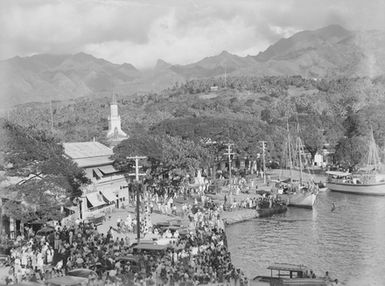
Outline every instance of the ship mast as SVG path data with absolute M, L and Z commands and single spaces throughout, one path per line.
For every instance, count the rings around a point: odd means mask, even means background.
M 288 136 L 287 140 L 288 154 L 289 160 L 290 176 L 290 182 L 292 182 L 292 163 L 291 146 L 291 141 L 289 127 L 288 118 L 287 120 L 287 132 Z
M 370 135 L 369 144 L 368 156 L 367 167 L 369 167 L 373 166 L 375 170 L 378 170 L 380 162 L 380 158 L 377 146 L 375 142 L 373 131 L 373 129 L 371 126 L 371 131 Z
M 301 157 L 303 149 L 302 147 L 302 143 L 301 139 L 299 135 L 299 124 L 297 124 L 297 133 L 296 146 L 298 153 L 299 159 L 300 177 L 300 186 L 302 183 L 303 176 L 302 171 L 302 159 Z

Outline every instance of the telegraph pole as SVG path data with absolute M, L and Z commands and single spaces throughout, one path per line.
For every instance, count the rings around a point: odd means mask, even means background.
M 230 193 L 231 191 L 231 185 L 232 187 L 231 182 L 231 155 L 232 155 L 236 154 L 231 152 L 232 151 L 231 148 L 234 144 L 228 143 L 224 145 L 227 145 L 227 153 L 225 153 L 223 154 L 228 156 L 229 170 L 229 175 L 230 189 Z
M 261 141 L 262 145 L 262 152 L 263 168 L 263 176 L 264 184 L 266 184 L 266 174 L 265 159 L 265 145 L 266 141 Z
M 142 187 L 139 183 L 139 177 L 146 175 L 143 173 L 139 173 L 139 168 L 140 170 L 141 166 L 139 166 L 139 160 L 148 158 L 144 156 L 136 156 L 132 157 L 127 157 L 127 159 L 135 160 L 135 173 L 132 173 L 128 175 L 133 176 L 135 175 L 137 197 L 136 206 L 137 227 L 137 240 L 139 243 L 140 239 L 140 195 L 140 191 L 142 188 Z

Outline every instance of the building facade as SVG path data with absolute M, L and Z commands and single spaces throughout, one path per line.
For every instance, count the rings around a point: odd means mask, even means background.
M 106 211 L 106 209 L 117 208 L 121 208 L 128 204 L 129 200 L 129 192 L 127 186 L 128 184 L 124 174 L 114 168 L 111 157 L 113 153 L 112 149 L 96 141 L 89 142 L 77 142 L 63 143 L 64 151 L 65 155 L 69 158 L 85 171 L 87 177 L 91 180 L 91 184 L 83 188 L 83 194 L 78 204 L 79 208 L 78 210 L 80 219 L 85 219 L 90 217 L 94 217 Z

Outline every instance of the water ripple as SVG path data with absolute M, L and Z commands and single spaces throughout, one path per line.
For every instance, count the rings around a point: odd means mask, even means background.
M 307 265 L 320 275 L 327 271 L 341 281 L 341 285 L 367 285 L 372 286 L 385 285 L 385 197 L 368 197 L 328 192 L 320 194 L 314 211 L 290 208 L 286 214 L 263 219 L 257 219 L 240 224 L 233 225 L 227 229 L 229 245 L 234 263 L 241 268 L 251 277 L 260 274 L 269 274 L 266 268 L 269 264 L 276 262 L 286 262 Z M 336 209 L 332 212 L 331 207 L 333 201 L 336 205 Z

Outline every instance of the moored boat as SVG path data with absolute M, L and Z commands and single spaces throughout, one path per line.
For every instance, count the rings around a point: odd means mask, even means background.
M 268 267 L 271 272 L 271 276 L 257 276 L 252 280 L 264 283 L 271 286 L 300 286 L 304 285 L 311 286 L 329 286 L 338 284 L 338 279 L 331 279 L 328 275 L 328 273 L 323 277 L 316 278 L 312 271 L 304 265 L 297 265 L 285 263 L 276 263 Z
M 332 191 L 338 192 L 349 193 L 353 194 L 366 195 L 385 196 L 385 181 L 374 182 L 368 183 L 364 183 L 358 178 L 352 174 L 347 172 L 331 171 L 327 172 L 328 176 L 328 180 L 326 184 L 327 188 Z
M 318 192 L 318 186 L 313 184 L 308 184 L 308 186 L 304 186 L 299 184 L 299 182 L 288 182 L 284 181 L 279 183 L 276 183 L 275 187 L 277 190 L 278 195 L 280 199 L 286 201 L 287 206 L 291 207 L 295 207 L 312 209 L 316 201 L 317 196 Z
M 286 181 L 281 180 L 274 186 L 276 187 L 280 198 L 287 201 L 287 206 L 312 209 L 317 197 L 318 192 L 318 185 L 316 185 L 312 179 L 304 183 L 302 171 L 305 166 L 308 165 L 303 144 L 301 139 L 298 134 L 294 142 L 290 135 L 289 124 L 287 124 L 287 138 L 286 145 L 284 149 L 284 158 L 286 158 L 287 164 L 290 170 L 290 176 Z M 293 170 L 295 166 L 299 171 L 299 181 L 295 181 L 293 177 Z M 299 127 L 297 127 L 299 133 Z
M 282 199 L 287 199 L 288 201 L 288 206 L 295 207 L 312 209 L 315 203 L 318 194 L 307 191 L 303 191 L 305 192 L 299 192 L 287 194 L 286 195 L 284 194 L 280 195 Z
M 374 139 L 373 130 L 371 130 L 370 136 L 368 142 L 368 152 L 366 164 L 361 164 L 361 167 L 354 173 L 334 171 L 330 171 L 326 172 L 328 176 L 327 183 L 327 187 L 332 191 L 364 195 L 368 195 L 385 196 L 385 174 L 383 174 L 383 170 L 380 158 L 379 151 Z
M 256 208 L 256 213 L 257 213 L 256 217 L 259 218 L 267 217 L 277 214 L 283 213 L 287 211 L 287 207 L 285 205 L 281 204 L 276 204 L 271 207 L 261 208 Z
M 258 200 L 255 207 L 256 213 L 256 217 L 259 218 L 273 216 L 271 215 L 283 213 L 287 211 L 287 207 L 285 203 L 285 201 L 283 201 L 275 195 L 272 195 L 270 191 L 269 194 L 266 198 L 266 195 L 261 196 Z

